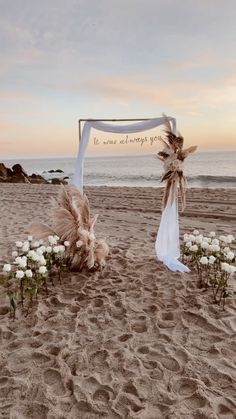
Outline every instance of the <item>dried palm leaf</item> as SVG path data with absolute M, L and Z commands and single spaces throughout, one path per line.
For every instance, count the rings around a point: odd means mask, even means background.
M 164 191 L 163 200 L 163 207 L 165 208 L 167 204 L 171 190 L 172 186 L 172 182 L 171 180 L 167 180 L 166 186 Z
M 46 224 L 38 222 L 33 222 L 28 226 L 28 230 L 31 235 L 38 239 L 44 239 L 48 237 L 50 235 L 55 235 L 57 234 L 55 230 Z

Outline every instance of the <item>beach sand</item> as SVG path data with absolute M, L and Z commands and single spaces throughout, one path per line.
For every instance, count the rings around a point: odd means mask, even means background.
M 119 418 L 166 419 L 211 419 L 215 418 L 232 419 L 236 417 L 236 334 L 235 297 L 228 300 L 224 311 L 212 302 L 211 291 L 204 292 L 196 287 L 197 279 L 196 273 L 184 274 L 171 272 L 156 260 L 154 246 L 161 213 L 162 189 L 144 188 L 121 188 L 95 187 L 86 189 L 93 212 L 100 215 L 95 229 L 98 237 L 106 237 L 110 247 L 110 254 L 105 271 L 88 274 L 71 273 L 63 274 L 62 285 L 51 286 L 49 296 L 41 295 L 27 318 L 22 315 L 18 309 L 16 321 L 9 320 L 8 301 L 1 291 L 0 304 L 0 417 L 15 419 L 78 419 Z M 59 187 L 47 185 L 0 184 L 0 262 L 6 262 L 13 242 L 27 237 L 27 225 L 32 221 L 38 220 L 47 221 L 51 197 L 56 196 Z M 219 234 L 236 234 L 236 192 L 232 190 L 214 190 L 188 189 L 187 194 L 187 207 L 185 213 L 180 215 L 181 235 L 196 228 L 204 232 L 215 230 Z

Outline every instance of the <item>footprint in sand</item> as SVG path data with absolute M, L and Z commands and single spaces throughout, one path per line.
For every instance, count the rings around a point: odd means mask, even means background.
M 143 333 L 147 331 L 148 329 L 146 322 L 146 317 L 144 316 L 139 316 L 138 320 L 131 325 L 132 330 L 136 332 L 137 333 Z
M 60 373 L 56 370 L 51 368 L 44 372 L 44 382 L 51 388 L 53 393 L 58 396 L 61 396 L 65 394 L 65 390 Z
M 47 362 L 51 361 L 51 358 L 50 357 L 39 352 L 35 352 L 37 351 L 33 352 L 32 357 L 33 361 L 37 364 L 45 364 Z
M 120 336 L 119 335 L 118 340 L 121 342 L 125 342 L 129 339 L 132 338 L 133 335 L 131 334 L 124 334 Z
M 110 397 L 109 392 L 103 389 L 98 389 L 94 392 L 93 396 L 93 400 L 100 404 L 105 405 L 107 405 L 110 399 Z
M 171 357 L 167 357 L 159 356 L 158 359 L 163 366 L 165 368 L 170 371 L 176 372 L 180 371 L 180 366 L 176 359 L 175 359 Z
M 181 396 L 189 396 L 193 394 L 197 391 L 197 388 L 198 384 L 196 380 L 186 377 L 182 377 L 182 378 L 176 381 L 173 386 L 173 390 L 178 394 Z
M 199 394 L 198 394 L 195 392 L 191 397 L 184 399 L 184 401 L 183 403 L 188 406 L 189 409 L 194 410 L 200 408 L 202 408 L 207 404 L 208 400 L 204 397 Z
M 234 411 L 224 404 L 219 404 L 218 408 L 218 412 L 220 416 L 219 417 L 223 419 L 223 418 L 228 419 L 235 419 L 235 413 Z

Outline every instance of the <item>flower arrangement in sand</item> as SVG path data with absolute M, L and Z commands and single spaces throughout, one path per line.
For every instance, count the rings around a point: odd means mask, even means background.
M 81 271 L 84 268 L 89 270 L 98 268 L 102 269 L 105 265 L 105 260 L 109 252 L 108 245 L 104 239 L 97 240 L 95 234 L 94 227 L 98 217 L 97 213 L 93 218 L 91 214 L 88 198 L 85 194 L 81 194 L 79 190 L 73 186 L 66 187 L 62 187 L 57 198 L 54 202 L 54 206 L 51 213 L 51 226 L 41 223 L 31 223 L 30 230 L 33 235 L 42 239 L 49 236 L 59 236 L 59 243 L 67 243 L 66 250 L 66 256 L 67 264 L 71 270 Z
M 65 266 L 65 245 L 60 244 L 58 243 L 59 237 L 55 236 L 49 236 L 46 241 L 42 240 L 34 240 L 30 235 L 26 241 L 17 241 L 15 244 L 16 248 L 12 253 L 12 262 L 8 263 L 3 266 L 3 271 L 5 275 L 5 285 L 7 289 L 7 294 L 9 298 L 10 306 L 10 313 L 13 318 L 15 318 L 15 311 L 19 302 L 24 307 L 26 302 L 26 313 L 27 315 L 32 304 L 34 298 L 37 298 L 39 292 L 43 287 L 48 295 L 48 278 L 54 285 L 53 278 L 57 272 L 59 279 L 61 278 L 61 271 Z
M 223 307 L 224 309 L 225 300 L 229 295 L 228 285 L 229 279 L 233 276 L 236 271 L 235 263 L 236 261 L 235 254 L 232 248 L 235 242 L 235 238 L 231 235 L 222 235 L 217 238 L 215 232 L 211 232 L 206 236 L 200 234 L 198 230 L 194 230 L 192 234 L 184 234 L 182 249 L 182 260 L 195 267 L 198 273 L 200 287 L 209 288 L 209 286 L 212 290 L 214 301 L 220 303 L 223 301 Z
M 57 276 L 61 283 L 61 272 L 69 268 L 74 271 L 104 269 L 109 250 L 107 243 L 103 240 L 97 240 L 95 236 L 94 227 L 98 215 L 91 217 L 89 203 L 87 197 L 83 195 L 75 188 L 71 186 L 66 189 L 63 187 L 60 192 L 52 210 L 52 226 L 40 223 L 32 223 L 30 227 L 31 232 L 38 238 L 33 240 L 33 236 L 28 236 L 28 239 L 24 241 L 16 241 L 15 248 L 12 253 L 12 262 L 4 265 L 3 270 L 5 276 L 7 292 L 10 303 L 10 313 L 14 319 L 17 305 L 19 302 L 24 308 L 26 302 L 26 313 L 27 315 L 34 299 L 42 288 L 48 295 L 48 280 L 54 285 L 54 280 Z
M 197 146 L 192 146 L 183 150 L 184 139 L 179 132 L 177 136 L 174 132 L 168 118 L 163 113 L 163 117 L 165 118 L 165 133 L 166 137 L 165 140 L 161 138 L 164 147 L 162 151 L 158 152 L 157 156 L 163 163 L 164 173 L 161 179 L 162 182 L 166 182 L 165 192 L 163 198 L 163 206 L 165 209 L 167 203 L 170 196 L 173 203 L 173 201 L 177 195 L 177 189 L 179 185 L 180 194 L 182 205 L 182 211 L 185 207 L 185 178 L 183 172 L 183 163 L 190 153 L 192 153 L 197 150 Z

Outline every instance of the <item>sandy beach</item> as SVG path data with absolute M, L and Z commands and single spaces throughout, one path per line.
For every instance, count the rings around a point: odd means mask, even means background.
M 93 213 L 100 213 L 96 228 L 97 236 L 106 238 L 110 247 L 110 253 L 105 271 L 87 274 L 69 273 L 63 275 L 62 285 L 51 286 L 49 297 L 41 295 L 27 318 L 18 312 L 14 322 L 9 319 L 8 302 L 1 285 L 0 304 L 0 417 L 6 419 L 126 419 L 140 418 L 145 419 L 232 419 L 236 417 L 236 315 L 236 295 L 228 300 L 224 311 L 212 302 L 211 294 L 197 288 L 197 277 L 195 273 L 185 274 L 171 272 L 156 260 L 154 246 L 161 213 L 162 189 L 90 187 L 86 189 Z M 0 184 L 0 265 L 9 260 L 12 244 L 17 240 L 27 238 L 27 225 L 34 220 L 48 221 L 51 197 L 56 196 L 60 186 L 21 184 Z M 181 235 L 196 228 L 202 232 L 216 231 L 220 234 L 236 234 L 236 191 L 219 189 L 188 189 L 187 194 L 187 206 L 184 214 L 180 214 L 180 225 Z

